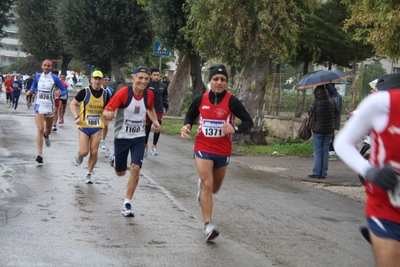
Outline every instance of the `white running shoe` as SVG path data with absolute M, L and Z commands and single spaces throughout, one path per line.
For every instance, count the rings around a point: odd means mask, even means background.
M 94 182 L 94 181 L 91 176 L 91 173 L 87 173 L 85 177 L 86 177 L 86 184 L 93 184 Z
M 100 148 L 102 149 L 106 149 L 106 145 L 105 140 L 101 140 L 100 143 Z
M 198 191 L 196 196 L 199 206 L 201 206 L 201 202 L 200 201 L 202 186 L 201 180 L 199 177 L 198 182 Z
M 125 217 L 133 217 L 135 216 L 133 211 L 131 209 L 131 204 L 129 203 L 125 203 L 121 211 L 121 214 Z
M 211 224 L 207 224 L 204 229 L 204 232 L 206 236 L 206 241 L 210 241 L 214 240 L 218 235 L 219 237 L 219 232 L 215 227 L 215 226 Z
M 153 156 L 157 156 L 158 155 L 158 151 L 157 151 L 156 147 L 152 147 L 151 151 Z
M 78 154 L 75 156 L 75 162 L 77 166 L 81 164 L 83 161 L 83 157 Z
M 52 130 L 52 132 L 57 132 L 57 128 L 56 125 L 53 125 Z
M 49 135 L 43 134 L 44 139 L 45 141 L 45 145 L 48 147 L 52 146 L 51 145 L 50 138 L 49 140 Z

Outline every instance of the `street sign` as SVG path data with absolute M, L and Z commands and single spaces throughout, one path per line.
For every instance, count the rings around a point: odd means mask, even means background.
M 89 69 L 93 71 L 95 68 L 95 66 L 93 65 L 87 64 L 89 65 L 87 65 Z
M 170 49 L 164 46 L 163 42 L 159 41 L 156 41 L 154 45 L 153 55 L 158 56 L 170 56 Z

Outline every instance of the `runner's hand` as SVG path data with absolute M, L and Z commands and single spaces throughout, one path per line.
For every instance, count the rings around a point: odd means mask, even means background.
M 157 123 L 154 123 L 154 131 L 155 133 L 159 133 L 161 129 L 161 126 L 158 122 L 157 120 Z
M 191 129 L 190 124 L 189 124 L 182 126 L 181 133 L 181 137 L 189 137 L 190 131 Z
M 386 191 L 391 190 L 392 190 L 397 186 L 398 182 L 398 176 L 400 176 L 400 173 L 394 169 L 390 166 L 386 166 L 380 169 L 373 167 L 367 171 L 366 175 L 366 179 L 375 185 Z

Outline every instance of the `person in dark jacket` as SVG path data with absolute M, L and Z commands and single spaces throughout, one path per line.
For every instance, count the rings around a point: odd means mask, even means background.
M 335 130 L 339 130 L 340 128 L 341 119 L 342 103 L 342 99 L 335 86 L 331 83 L 330 83 L 326 85 L 327 89 L 330 97 L 333 101 L 335 105 L 334 125 Z M 329 149 L 329 156 L 333 156 L 336 154 L 333 146 L 334 138 L 335 134 L 333 133 Z
M 158 120 L 158 121 L 161 126 L 164 113 L 164 109 L 167 110 L 169 106 L 168 99 L 168 93 L 166 85 L 160 81 L 160 70 L 157 68 L 152 68 L 151 71 L 150 80 L 148 84 L 148 89 L 152 91 L 154 95 L 154 105 Z M 144 157 L 147 157 L 148 149 L 148 141 L 151 128 L 153 123 L 147 115 L 146 120 L 145 133 L 146 131 L 145 148 Z M 153 136 L 153 142 L 151 152 L 153 156 L 157 156 L 158 152 L 156 147 L 160 136 L 160 132 L 156 133 L 156 131 Z
M 334 130 L 334 121 L 335 105 L 333 101 L 329 96 L 328 91 L 323 84 L 315 88 L 314 93 L 315 99 L 310 107 L 308 111 L 309 117 L 315 111 L 315 121 L 314 125 L 312 129 L 313 134 L 314 154 L 314 166 L 312 172 L 309 176 L 311 178 L 325 178 L 327 175 L 328 164 L 329 158 L 329 147 L 330 143 Z

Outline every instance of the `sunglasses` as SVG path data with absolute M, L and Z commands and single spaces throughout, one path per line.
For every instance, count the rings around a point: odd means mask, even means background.
M 226 82 L 226 78 L 222 77 L 215 77 L 211 79 L 216 82 L 218 82 L 220 80 L 222 82 Z
M 109 81 L 109 79 L 107 78 L 103 79 L 106 81 Z

